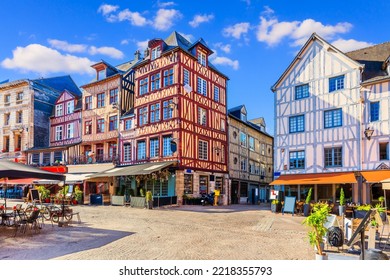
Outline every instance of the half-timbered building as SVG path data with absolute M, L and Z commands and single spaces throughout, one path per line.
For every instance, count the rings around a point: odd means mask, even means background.
M 355 202 L 364 203 L 372 201 L 371 187 L 373 183 L 390 176 L 388 172 L 382 171 L 368 172 L 389 164 L 386 158 L 387 145 L 389 138 L 388 129 L 390 124 L 387 112 L 388 87 L 386 88 L 389 73 L 385 66 L 390 53 L 389 49 L 380 45 L 354 52 L 343 53 L 316 34 L 313 34 L 272 88 L 275 95 L 275 170 L 278 177 L 272 184 L 278 186 L 287 195 L 292 195 L 304 200 L 310 187 L 314 189 L 314 200 L 338 201 L 340 189 L 343 188 L 347 198 Z
M 228 113 L 229 135 L 229 177 L 231 184 L 230 203 L 234 204 L 241 203 L 245 203 L 256 204 L 261 201 L 266 201 L 269 196 L 269 185 L 273 178 L 273 137 L 266 132 L 266 127 L 264 119 L 260 118 L 252 120 L 247 120 L 247 112 L 244 104 L 236 107 L 229 109 Z
M 89 174 L 103 171 L 112 168 L 118 164 L 121 156 L 118 148 L 118 144 L 120 136 L 119 131 L 119 124 L 122 113 L 129 111 L 133 106 L 134 98 L 133 94 L 134 86 L 134 72 L 132 68 L 140 58 L 139 52 L 136 52 L 133 60 L 122 64 L 115 67 L 104 61 L 102 61 L 91 66 L 96 72 L 96 79 L 90 83 L 82 86 L 82 112 L 81 135 L 82 141 L 79 154 L 70 160 L 75 166 L 69 167 L 73 173 L 85 173 Z M 110 194 L 114 194 L 114 178 L 109 176 L 94 179 L 87 179 L 84 186 L 84 195 L 85 203 L 94 203 L 94 194 L 102 198 L 107 204 L 110 199 Z
M 198 196 L 220 189 L 222 194 L 221 203 L 227 203 L 228 167 L 227 150 L 228 146 L 227 137 L 226 88 L 227 77 L 213 66 L 209 60 L 209 56 L 212 52 L 203 39 L 191 43 L 177 32 L 173 32 L 167 39 L 156 39 L 150 40 L 143 61 L 134 66 L 135 74 L 135 99 L 133 112 L 124 119 L 123 127 L 131 136 L 121 141 L 122 161 L 127 164 L 160 163 L 171 162 L 168 180 L 160 180 L 157 185 L 152 177 L 156 175 L 150 174 L 151 178 L 143 177 L 136 178 L 137 194 L 140 189 L 151 190 L 154 196 L 176 196 L 181 204 L 183 195 L 192 196 Z

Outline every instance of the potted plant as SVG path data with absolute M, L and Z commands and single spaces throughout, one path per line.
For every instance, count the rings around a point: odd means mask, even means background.
M 310 188 L 307 195 L 305 201 L 305 205 L 304 203 L 303 208 L 304 216 L 308 217 L 309 215 L 310 208 L 310 204 L 312 193 L 312 188 Z
M 384 200 L 385 200 L 384 196 L 380 196 L 378 199 L 379 203 L 380 201 L 380 206 L 383 207 L 384 205 Z
M 275 200 L 272 200 L 271 205 L 271 212 L 276 213 L 278 210 L 279 201 L 277 199 L 273 199 Z
M 383 222 L 386 221 L 386 208 L 384 207 L 379 203 L 378 202 L 375 206 L 375 210 L 380 214 L 378 215 L 382 218 L 381 219 Z
M 371 205 L 367 204 L 365 204 L 358 206 L 354 211 L 354 218 L 360 218 L 360 219 L 364 218 L 367 213 L 367 210 L 368 212 L 371 208 Z
M 343 188 L 341 188 L 340 191 L 339 208 L 339 216 L 341 216 L 345 214 L 346 207 L 345 204 L 345 196 Z
M 316 258 L 318 260 L 326 260 L 327 256 L 323 250 L 323 240 L 327 232 L 327 228 L 324 225 L 327 220 L 330 210 L 329 204 L 323 203 L 315 203 L 311 213 L 302 223 L 312 228 L 308 233 L 310 245 L 317 247 Z
M 82 204 L 82 199 L 83 193 L 80 189 L 79 186 L 76 186 L 74 192 L 74 197 L 78 204 Z
M 41 185 L 39 186 L 38 186 L 35 188 L 39 191 L 38 192 L 40 195 L 41 200 L 42 200 L 47 203 L 51 202 L 50 201 L 50 190 L 45 187 L 46 186 Z

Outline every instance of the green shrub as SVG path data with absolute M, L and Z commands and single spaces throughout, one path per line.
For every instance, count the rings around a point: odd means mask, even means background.
M 312 193 L 312 188 L 310 188 L 307 195 L 305 202 L 306 204 L 310 204 Z

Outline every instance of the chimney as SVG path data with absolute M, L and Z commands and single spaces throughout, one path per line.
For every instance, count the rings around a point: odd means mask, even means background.
M 134 60 L 138 61 L 139 59 L 140 61 L 140 56 L 141 54 L 139 50 L 137 50 L 134 54 Z

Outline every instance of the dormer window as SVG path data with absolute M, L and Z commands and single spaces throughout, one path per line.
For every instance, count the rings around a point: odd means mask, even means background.
M 106 69 L 102 69 L 104 70 L 99 70 L 97 74 L 97 80 L 101 80 L 106 78 Z
M 198 64 L 199 62 L 202 66 L 206 66 L 206 54 L 201 52 L 198 52 Z
M 63 104 L 57 104 L 56 107 L 56 111 L 55 115 L 56 117 L 58 116 L 62 116 L 63 114 Z
M 159 58 L 161 55 L 161 48 L 162 47 L 158 46 L 157 47 L 152 49 L 151 58 L 153 60 Z
M 241 113 L 241 117 L 240 115 L 241 120 L 246 122 L 247 121 L 247 117 L 246 113 L 242 112 Z

